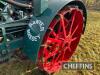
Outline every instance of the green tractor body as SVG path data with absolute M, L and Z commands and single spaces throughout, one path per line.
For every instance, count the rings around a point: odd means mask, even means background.
M 0 55 L 0 60 L 1 62 L 4 61 L 9 58 L 11 53 L 15 51 L 17 49 L 21 49 L 23 53 L 33 61 L 36 63 L 38 62 L 38 57 L 40 48 L 41 48 L 44 37 L 49 28 L 49 24 L 50 25 L 52 21 L 58 13 L 61 10 L 65 7 L 73 8 L 71 9 L 73 10 L 77 8 L 81 10 L 84 19 L 83 24 L 83 28 L 82 32 L 83 34 L 85 29 L 86 23 L 87 15 L 85 6 L 84 5 L 81 0 L 20 0 L 14 0 L 16 1 L 10 0 L 0 0 Z M 47 70 L 46 70 L 47 72 L 49 71 Z M 25 4 L 26 2 L 26 6 Z M 50 72 L 52 72 L 51 70 Z

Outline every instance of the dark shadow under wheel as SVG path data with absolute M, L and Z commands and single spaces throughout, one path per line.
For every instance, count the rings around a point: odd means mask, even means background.
M 74 6 L 69 6 L 67 7 L 67 6 L 62 9 L 62 11 L 61 9 L 55 17 L 50 24 L 48 29 L 43 39 L 43 40 L 38 56 L 38 67 L 42 70 L 47 71 L 45 72 L 51 73 L 55 72 L 61 69 L 62 67 L 62 63 L 68 61 L 71 57 L 75 50 L 79 42 L 80 38 L 82 34 L 83 28 L 83 13 L 78 7 Z

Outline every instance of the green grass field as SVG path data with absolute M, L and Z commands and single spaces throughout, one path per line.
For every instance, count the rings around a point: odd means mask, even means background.
M 90 71 L 86 70 L 88 71 L 77 70 L 79 71 L 77 71 L 61 70 L 61 71 L 54 74 L 55 75 L 100 75 L 100 12 L 98 11 L 88 11 L 88 20 L 86 30 L 84 36 L 83 34 L 80 42 L 78 46 L 76 51 L 72 57 L 70 61 L 78 62 L 76 61 L 83 62 L 94 62 L 95 64 L 95 69 Z M 39 72 L 39 71 L 34 68 L 34 63 L 29 60 L 22 60 L 16 57 L 17 58 L 12 58 L 9 62 L 2 64 L 0 64 L 0 75 L 43 75 L 43 74 Z

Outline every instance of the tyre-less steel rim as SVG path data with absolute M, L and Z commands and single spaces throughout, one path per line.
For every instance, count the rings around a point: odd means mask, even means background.
M 52 73 L 57 71 L 61 69 L 62 65 L 62 63 L 68 61 L 70 57 L 71 57 L 75 50 L 78 44 L 82 33 L 83 27 L 83 16 L 82 11 L 78 8 L 68 7 L 70 8 L 64 8 L 59 12 L 58 13 L 55 18 L 54 18 L 50 24 L 48 29 L 44 37 L 43 42 L 38 55 L 38 64 L 39 68 L 43 70 L 49 72 L 47 73 Z

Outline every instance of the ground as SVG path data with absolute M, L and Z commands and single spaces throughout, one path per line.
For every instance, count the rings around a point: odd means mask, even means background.
M 90 10 L 88 12 L 88 20 L 86 30 L 84 34 L 81 39 L 76 51 L 72 57 L 70 61 L 74 61 L 75 62 L 79 61 L 80 62 L 93 62 L 95 63 L 95 67 L 94 70 L 86 70 L 84 71 L 80 70 L 74 71 L 70 70 L 72 71 L 66 70 L 62 70 L 54 74 L 55 75 L 100 75 L 100 50 L 99 52 L 100 48 L 100 11 L 96 11 Z M 36 66 L 35 68 L 34 63 L 29 60 L 21 60 L 20 58 L 16 57 L 14 58 L 13 58 L 8 62 L 1 64 L 0 65 L 0 75 L 43 75 L 42 73 L 37 70 L 36 71 Z

